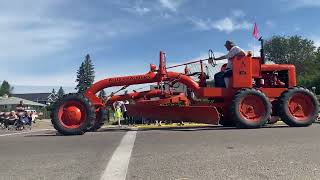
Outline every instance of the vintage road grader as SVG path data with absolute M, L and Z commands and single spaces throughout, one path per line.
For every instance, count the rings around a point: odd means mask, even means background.
M 241 56 L 233 58 L 233 73 L 230 81 L 229 88 L 213 87 L 207 87 L 207 81 L 208 77 L 204 70 L 204 62 L 209 60 L 214 61 L 214 56 L 211 51 L 209 58 L 180 65 L 183 66 L 194 63 L 200 63 L 201 71 L 190 74 L 186 73 L 169 72 L 170 67 L 166 67 L 165 53 L 160 52 L 160 61 L 158 69 L 154 64 L 150 64 L 150 71 L 146 74 L 131 76 L 108 78 L 95 83 L 82 94 L 70 94 L 66 95 L 55 103 L 51 115 L 54 128 L 63 135 L 79 135 L 89 131 L 93 131 L 100 128 L 107 112 L 106 107 L 111 106 L 113 102 L 121 100 L 132 100 L 136 102 L 127 106 L 129 116 L 141 117 L 159 120 L 184 121 L 200 122 L 217 125 L 228 126 L 234 126 L 240 128 L 259 128 L 265 125 L 270 120 L 272 116 L 279 116 L 283 122 L 292 127 L 302 127 L 311 125 L 316 119 L 318 115 L 318 101 L 314 94 L 307 89 L 296 86 L 296 75 L 294 66 L 285 64 L 265 64 L 263 48 L 261 50 L 261 57 Z M 96 94 L 105 88 L 117 86 L 127 86 L 145 83 L 157 83 L 159 88 L 154 90 L 139 92 L 126 93 L 122 95 L 115 95 L 106 99 L 98 98 Z M 176 92 L 162 89 L 164 83 L 171 87 L 178 83 L 183 84 L 188 88 L 188 93 Z M 197 76 L 198 80 L 194 80 L 193 76 Z

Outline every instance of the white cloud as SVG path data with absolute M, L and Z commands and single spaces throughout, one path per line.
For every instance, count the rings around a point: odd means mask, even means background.
M 209 19 L 204 20 L 202 19 L 197 19 L 193 17 L 191 17 L 187 19 L 194 25 L 194 27 L 198 30 L 208 30 L 212 29 L 212 21 Z
M 258 43 L 249 43 L 248 46 L 248 50 L 246 51 L 252 51 L 254 57 L 255 56 L 257 57 L 260 56 L 260 51 L 261 47 L 260 46 L 260 42 L 256 42 Z M 254 41 L 256 41 L 255 38 Z
M 84 18 L 73 18 L 73 16 L 63 14 L 60 10 L 59 2 L 65 2 L 58 0 L 45 0 L 28 2 L 11 0 L 12 1 L 0 1 L 0 46 L 1 50 L 0 57 L 0 80 L 7 79 L 10 83 L 20 85 L 28 84 L 33 85 L 59 85 L 70 86 L 74 85 L 75 72 L 80 62 L 78 56 L 87 53 L 92 53 L 102 49 L 105 50 L 113 41 L 111 40 L 119 35 L 123 36 L 135 33 L 141 33 L 145 27 L 144 23 L 130 21 L 127 17 L 122 19 L 115 17 L 107 18 L 102 21 L 89 21 Z M 142 12 L 147 12 L 149 9 L 135 9 Z
M 294 31 L 296 32 L 301 31 L 301 27 L 298 25 L 294 25 Z
M 163 13 L 162 12 L 161 17 L 167 19 L 172 18 L 172 15 L 168 13 Z
M 276 26 L 275 22 L 271 20 L 267 20 L 265 24 L 270 28 L 274 28 Z
M 135 6 L 131 8 L 122 8 L 125 10 L 131 13 L 137 14 L 140 15 L 144 15 L 150 12 L 151 10 L 150 8 L 138 6 Z
M 314 36 L 310 38 L 313 40 L 316 47 L 320 47 L 320 37 L 318 36 Z
M 282 0 L 282 2 L 285 2 L 289 7 L 294 9 L 308 7 L 316 7 L 320 6 L 320 1 L 318 0 Z
M 243 21 L 237 22 L 228 17 L 225 18 L 214 22 L 213 27 L 218 30 L 221 31 L 223 31 L 227 33 L 230 33 L 236 30 L 247 30 L 251 28 L 251 26 L 253 25 L 246 21 Z
M 163 7 L 175 12 L 176 10 L 177 12 L 177 8 L 183 3 L 184 3 L 185 0 L 159 0 L 160 3 Z
M 249 30 L 252 26 L 252 24 L 245 20 L 234 20 L 233 18 L 227 17 L 224 18 L 219 20 L 214 21 L 210 19 L 205 19 L 207 20 L 202 19 L 198 19 L 193 17 L 192 18 L 188 18 L 188 19 L 194 26 L 197 30 L 208 30 L 215 29 L 222 32 L 230 33 L 237 30 Z
M 84 26 L 81 23 L 69 21 L 40 18 L 28 17 L 2 16 L 0 19 L 0 30 L 4 36 L 0 36 L 0 46 L 3 53 L 0 54 L 1 61 L 10 59 L 12 61 L 18 61 L 35 60 L 33 58 L 54 53 L 67 48 L 70 47 L 70 42 L 79 36 L 83 33 L 80 27 Z M 6 22 L 10 19 L 10 23 Z
M 245 12 L 239 9 L 234 9 L 236 10 L 232 10 L 232 15 L 235 17 L 240 18 L 245 16 L 246 15 Z

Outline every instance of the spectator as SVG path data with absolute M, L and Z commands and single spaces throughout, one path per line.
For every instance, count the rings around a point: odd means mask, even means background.
M 118 121 L 118 125 L 120 128 L 121 124 L 121 119 L 122 115 L 121 110 L 121 104 L 124 103 L 120 101 L 116 101 L 113 105 L 115 110 L 114 115 L 115 119 Z
M 31 127 L 34 120 L 35 116 L 33 115 L 34 113 L 32 112 L 28 112 L 26 117 L 28 121 L 25 123 L 30 125 Z
M 123 117 L 126 123 L 129 124 L 128 119 L 129 121 L 129 117 L 128 117 L 126 105 L 130 104 L 129 103 L 129 102 L 130 101 L 126 100 L 122 103 L 121 104 L 121 109 Z
M 31 111 L 30 113 L 30 117 L 29 117 L 31 121 L 31 123 L 35 123 L 36 116 L 36 112 Z
M 15 122 L 19 119 L 15 111 L 13 111 L 5 113 L 5 126 L 8 127 L 10 125 L 14 125 Z
M 24 112 L 25 112 L 26 109 L 23 101 L 21 99 L 20 103 L 16 106 L 16 111 L 17 113 Z
M 5 113 L 0 111 L 0 122 L 1 126 L 4 125 L 5 121 L 4 115 Z

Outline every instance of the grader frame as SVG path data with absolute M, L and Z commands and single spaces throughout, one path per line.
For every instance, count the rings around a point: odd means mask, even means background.
M 246 56 L 236 57 L 233 60 L 233 73 L 230 83 L 230 88 L 212 87 L 207 87 L 206 82 L 206 75 L 203 69 L 203 62 L 208 59 L 196 61 L 201 67 L 201 72 L 198 72 L 199 78 L 198 82 L 189 76 L 189 74 L 168 71 L 165 60 L 165 53 L 160 52 L 160 60 L 158 69 L 151 63 L 149 73 L 139 75 L 109 78 L 96 82 L 83 94 L 70 94 L 55 103 L 54 109 L 52 112 L 52 122 L 55 128 L 62 134 L 69 135 L 82 134 L 90 130 L 96 130 L 100 128 L 106 112 L 106 106 L 110 106 L 115 101 L 132 99 L 135 103 L 127 106 L 128 112 L 130 116 L 141 117 L 159 120 L 186 121 L 200 122 L 204 123 L 227 126 L 236 126 L 240 128 L 259 128 L 266 124 L 272 116 L 280 116 L 283 121 L 291 126 L 309 126 L 316 119 L 318 111 L 318 103 L 313 93 L 306 89 L 300 87 L 296 87 L 296 80 L 295 67 L 292 65 L 264 64 L 262 58 Z M 160 84 L 163 82 L 170 84 L 180 83 L 185 85 L 197 98 L 197 100 L 193 99 L 190 93 L 175 93 L 159 89 L 142 92 L 135 92 L 122 95 L 115 95 L 108 99 L 102 99 L 95 96 L 98 92 L 106 88 L 116 86 L 125 86 L 148 83 L 156 83 Z M 213 61 L 212 55 L 209 59 Z

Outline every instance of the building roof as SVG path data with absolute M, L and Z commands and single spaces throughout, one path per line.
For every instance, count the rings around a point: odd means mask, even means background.
M 56 98 L 51 96 L 54 94 L 50 93 L 28 93 L 24 94 L 12 94 L 13 97 L 16 97 L 24 99 L 31 101 L 37 102 L 41 102 L 54 101 L 55 99 Z
M 16 97 L 0 97 L 0 105 L 18 105 L 22 100 L 25 105 L 34 106 L 38 106 L 43 107 L 47 105 L 45 105 L 40 103 L 34 102 L 29 100 Z

